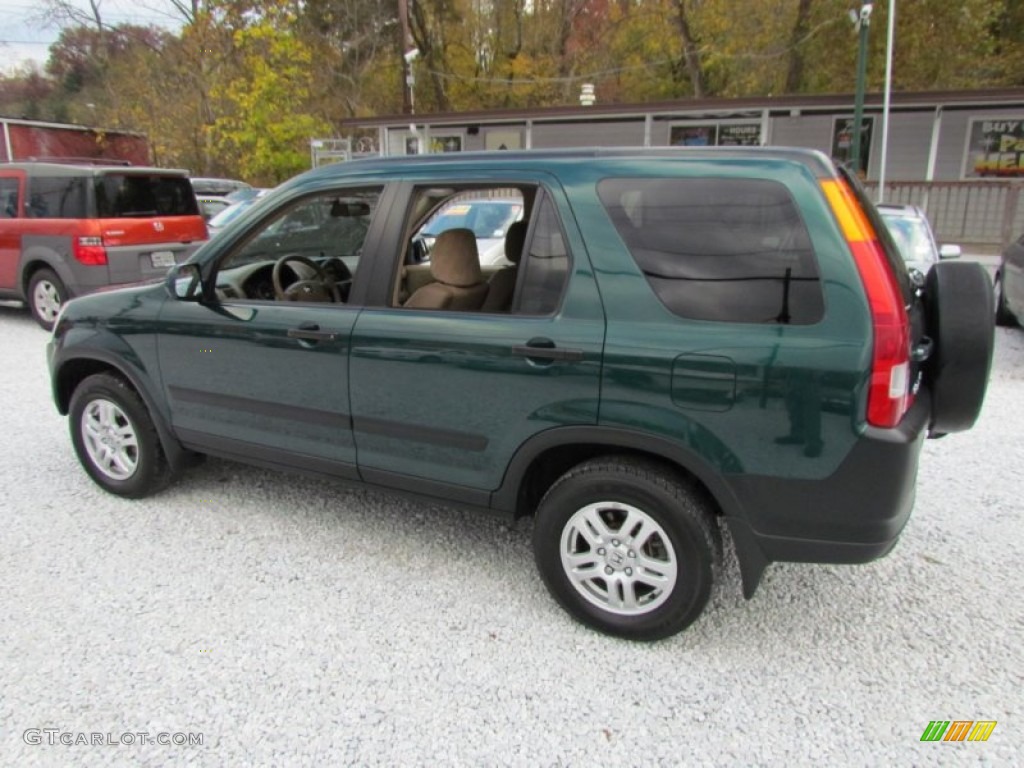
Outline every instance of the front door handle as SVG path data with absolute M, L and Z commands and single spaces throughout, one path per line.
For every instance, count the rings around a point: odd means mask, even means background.
M 524 345 L 513 346 L 512 351 L 513 355 L 535 360 L 562 361 L 580 361 L 584 359 L 584 354 L 581 349 L 557 348 L 552 340 L 544 338 L 533 338 Z
M 323 341 L 334 341 L 337 337 L 337 333 L 330 331 L 321 331 L 319 325 L 313 323 L 303 323 L 297 328 L 292 328 L 287 331 L 287 337 L 301 340 L 318 342 Z

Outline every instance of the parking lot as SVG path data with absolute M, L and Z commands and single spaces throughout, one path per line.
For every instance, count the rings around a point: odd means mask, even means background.
M 1024 330 L 998 329 L 992 378 L 983 415 L 974 431 L 927 443 L 921 466 L 916 509 L 898 547 L 882 561 L 861 567 L 773 564 L 753 600 L 743 601 L 735 559 L 727 559 L 721 583 L 704 617 L 684 634 L 650 646 L 607 638 L 575 624 L 547 594 L 533 565 L 529 520 L 510 526 L 487 516 L 211 459 L 154 499 L 132 502 L 102 493 L 81 470 L 51 399 L 44 355 L 47 337 L 21 309 L 0 306 L 0 386 L 4 404 L 0 442 L 4 518 L 0 536 L 0 763 L 7 765 L 420 765 L 932 764 L 947 763 L 1018 764 L 1024 744 L 1024 481 Z M 997 720 L 988 742 L 920 743 L 932 720 Z M 143 744 L 158 734 L 201 734 L 202 744 Z M 103 744 L 77 743 L 95 733 L 103 734 Z

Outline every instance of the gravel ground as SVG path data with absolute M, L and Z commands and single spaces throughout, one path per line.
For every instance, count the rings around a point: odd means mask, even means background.
M 157 498 L 134 503 L 106 495 L 89 481 L 73 457 L 65 423 L 52 406 L 44 357 L 45 334 L 19 310 L 0 308 L 2 418 L 0 462 L 5 499 L 0 545 L 0 763 L 7 765 L 479 765 L 706 764 L 899 765 L 965 762 L 1019 766 L 1024 748 L 1024 591 L 1021 469 L 1024 459 L 1024 331 L 999 329 L 993 377 L 984 413 L 974 431 L 926 444 L 916 510 L 898 548 L 887 558 L 864 567 L 773 564 L 753 601 L 741 599 L 737 563 L 730 559 L 713 603 L 690 631 L 648 646 L 603 637 L 574 623 L 548 596 L 533 566 L 528 521 L 511 528 L 491 518 L 211 459 Z M 203 746 L 50 744 L 26 745 L 23 734 L 29 728 L 55 728 L 69 734 L 202 733 Z M 987 743 L 919 743 L 924 728 L 934 719 L 999 721 Z

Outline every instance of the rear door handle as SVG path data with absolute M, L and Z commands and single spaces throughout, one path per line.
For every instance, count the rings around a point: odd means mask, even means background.
M 544 338 L 533 338 L 524 345 L 513 346 L 512 351 L 513 355 L 535 360 L 564 361 L 580 361 L 584 359 L 584 352 L 579 349 L 557 348 L 552 340 Z
M 336 332 L 326 331 L 321 331 L 319 325 L 312 323 L 303 323 L 297 328 L 292 328 L 287 331 L 287 337 L 301 340 L 318 342 L 323 341 L 332 341 L 336 340 L 337 336 Z

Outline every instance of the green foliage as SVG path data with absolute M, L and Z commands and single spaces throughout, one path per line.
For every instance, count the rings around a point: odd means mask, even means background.
M 234 33 L 234 45 L 239 67 L 233 77 L 212 89 L 213 97 L 223 97 L 227 112 L 215 120 L 212 127 L 215 146 L 237 158 L 238 168 L 243 177 L 265 184 L 275 184 L 309 166 L 309 139 L 329 132 L 327 123 L 310 112 L 308 103 L 312 78 L 312 54 L 309 47 L 288 32 L 282 31 L 268 19 Z

